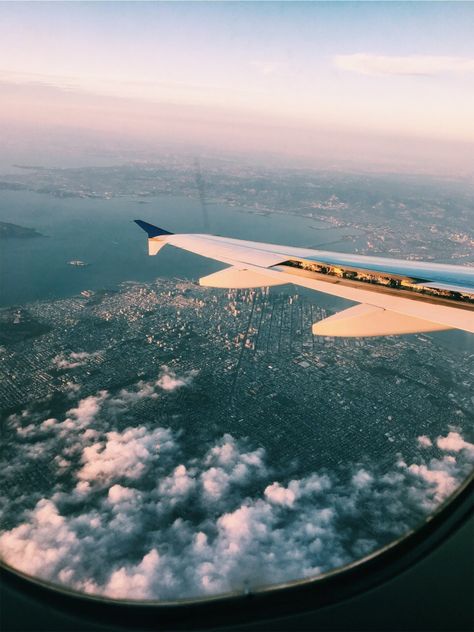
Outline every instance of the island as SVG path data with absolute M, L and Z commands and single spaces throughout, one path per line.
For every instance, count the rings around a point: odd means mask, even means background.
M 0 222 L 0 239 L 19 238 L 26 238 L 43 237 L 43 235 L 34 229 L 20 226 L 12 223 L 4 222 Z

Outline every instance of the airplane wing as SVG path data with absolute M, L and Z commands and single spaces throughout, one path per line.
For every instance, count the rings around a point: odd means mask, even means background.
M 140 220 L 134 220 L 148 235 L 148 253 L 154 256 L 167 244 L 225 263 L 228 267 L 198 280 L 202 286 L 236 288 L 263 287 L 290 283 L 360 303 L 314 324 L 313 334 L 328 336 L 374 336 L 423 332 L 457 328 L 474 334 L 474 268 L 469 267 L 348 254 L 255 242 L 203 234 L 174 234 Z

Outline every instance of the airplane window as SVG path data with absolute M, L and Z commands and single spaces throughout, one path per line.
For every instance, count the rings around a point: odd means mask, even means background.
M 4 507 L 0 545 L 5 562 L 20 571 L 87 594 L 141 600 L 171 600 L 257 590 L 268 585 L 314 577 L 364 558 L 426 520 L 471 472 L 474 449 L 471 432 L 473 335 L 456 331 L 405 336 L 341 338 L 312 335 L 312 324 L 341 309 L 342 300 L 289 285 L 251 289 L 205 288 L 195 280 L 216 268 L 214 263 L 170 249 L 148 259 L 142 234 L 128 219 L 143 208 L 140 195 L 108 200 L 55 197 L 56 170 L 50 172 L 52 195 L 34 191 L 39 172 L 27 172 L 25 191 L 7 190 L 2 199 L 3 210 L 18 209 L 24 226 L 36 225 L 41 235 L 4 243 L 9 273 L 4 279 L 2 326 L 3 406 L 6 412 L 3 429 L 2 479 Z M 339 242 L 339 252 L 361 252 L 374 237 L 353 226 L 340 228 L 297 212 L 264 214 L 216 201 L 209 205 L 210 222 L 227 235 L 282 242 L 306 246 L 309 233 L 315 242 Z M 197 231 L 202 218 L 196 199 L 154 194 L 145 198 L 167 227 Z M 90 172 L 60 172 L 72 189 L 79 177 L 86 183 Z M 168 178 L 170 183 L 187 175 L 192 196 L 193 173 L 184 165 Z M 163 167 L 154 167 L 137 171 L 154 181 Z M 106 189 L 112 189 L 107 170 L 97 170 Z M 332 185 L 343 199 L 345 175 Z M 90 229 L 95 216 L 102 218 L 93 236 Z M 399 223 L 381 212 L 381 222 Z M 424 216 L 417 221 L 420 235 L 424 231 Z M 410 242 L 402 256 L 416 251 Z M 312 187 L 301 194 L 315 199 Z M 308 174 L 290 174 L 304 182 Z
M 41 95 L 41 130 L 33 132 L 22 110 L 15 119 L 0 167 L 1 308 L 0 331 L 2 433 L 0 550 L 4 565 L 27 576 L 82 595 L 106 599 L 160 603 L 253 593 L 321 577 L 365 560 L 426 524 L 472 476 L 474 460 L 473 216 L 472 183 L 454 163 L 429 164 L 428 173 L 405 165 L 403 150 L 381 166 L 367 141 L 351 137 L 342 154 L 323 160 L 329 144 L 312 157 L 306 144 L 303 158 L 292 148 L 282 158 L 269 131 L 260 148 L 239 143 L 232 124 L 222 116 L 216 125 L 230 144 L 224 152 L 213 136 L 204 150 L 200 144 L 211 123 L 194 105 L 179 116 L 160 104 L 160 114 L 178 128 L 176 142 L 157 125 L 149 108 L 152 98 L 132 85 L 133 98 L 152 127 L 153 145 L 139 128 L 128 130 L 126 140 L 115 138 L 124 116 L 116 85 L 74 85 L 65 91 L 59 65 L 53 82 L 17 74 L 6 81 L 11 106 L 32 93 Z M 250 71 L 274 88 L 275 73 L 287 73 L 291 58 L 274 66 L 248 60 Z M 109 7 L 55 6 L 65 25 L 68 13 L 107 12 Z M 359 58 L 335 62 L 341 75 L 359 76 L 354 68 L 370 62 Z M 181 8 L 164 5 L 138 9 L 147 13 L 164 12 L 172 22 Z M 93 110 L 103 114 L 102 127 L 87 117 L 88 88 L 94 95 Z M 71 102 L 77 106 L 85 132 L 68 120 Z M 184 147 L 183 138 L 202 114 L 200 132 Z M 358 165 L 360 147 L 367 149 L 367 164 Z M 126 5 L 114 28 L 133 10 Z M 53 115 L 63 106 L 60 130 Z M 222 6 L 214 8 L 220 16 L 232 10 Z M 7 8 L 13 22 L 19 8 Z M 300 6 L 300 13 L 323 10 Z M 412 158 L 424 165 L 425 153 Z M 364 82 L 374 79 L 365 68 Z

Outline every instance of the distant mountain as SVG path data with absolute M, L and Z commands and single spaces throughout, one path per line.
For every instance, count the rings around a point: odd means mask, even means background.
M 4 222 L 0 222 L 0 239 L 17 238 L 25 238 L 42 237 L 43 235 L 34 229 L 20 226 L 12 223 Z

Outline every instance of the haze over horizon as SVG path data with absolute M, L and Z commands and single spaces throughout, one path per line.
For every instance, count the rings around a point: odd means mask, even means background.
M 472 176 L 474 133 L 474 45 L 472 41 L 474 6 L 461 3 L 182 3 L 1 3 L 0 46 L 3 62 L 0 68 L 0 129 L 7 150 L 3 162 L 22 158 L 27 147 L 45 160 L 52 153 L 57 164 L 62 155 L 89 144 L 139 149 L 154 149 L 166 146 L 256 155 L 271 154 L 321 167 L 376 168 L 382 170 Z

